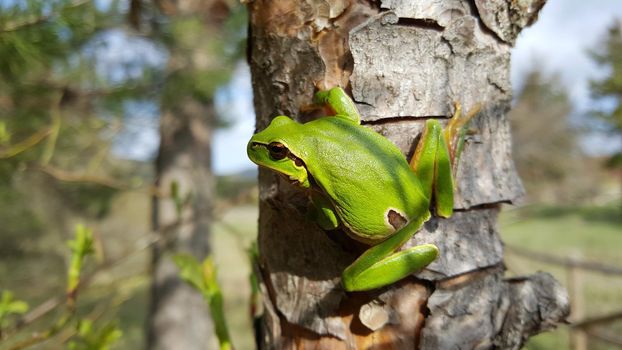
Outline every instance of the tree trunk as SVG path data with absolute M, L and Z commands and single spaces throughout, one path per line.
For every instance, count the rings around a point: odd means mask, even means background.
M 410 158 L 426 117 L 445 120 L 453 114 L 453 101 L 460 101 L 467 110 L 479 102 L 484 107 L 471 124 L 476 133 L 468 137 L 457 173 L 456 213 L 449 219 L 432 218 L 407 246 L 432 242 L 440 248 L 441 256 L 423 271 L 392 286 L 371 292 L 345 293 L 340 285 L 340 274 L 362 251 L 350 241 L 327 233 L 305 220 L 306 198 L 302 192 L 269 171 L 260 170 L 259 264 L 263 279 L 265 313 L 260 324 L 260 348 L 382 349 L 519 348 L 529 336 L 553 327 L 569 314 L 566 292 L 549 274 L 542 273 L 522 278 L 504 279 L 503 247 L 495 225 L 501 203 L 513 202 L 523 191 L 512 162 L 509 128 L 506 116 L 511 101 L 509 75 L 510 50 L 519 31 L 534 20 L 544 1 L 439 1 L 278 1 L 256 0 L 250 3 L 250 56 L 258 130 L 263 129 L 275 115 L 284 114 L 305 121 L 298 109 L 311 101 L 315 86 L 324 89 L 339 85 L 352 94 L 366 124 L 392 141 Z
M 179 270 L 170 257 L 180 253 L 191 253 L 201 262 L 210 252 L 209 239 L 214 181 L 211 170 L 211 139 L 216 117 L 212 98 L 213 90 L 199 90 L 200 86 L 215 85 L 214 81 L 206 81 L 206 75 L 227 74 L 228 70 L 220 66 L 221 58 L 213 49 L 214 43 L 221 38 L 216 34 L 228 12 L 228 6 L 221 0 L 157 1 L 163 13 L 178 24 L 169 34 L 168 44 L 170 53 L 167 71 L 160 124 L 160 144 L 156 165 L 156 186 L 161 197 L 154 197 L 152 215 L 153 229 L 159 236 L 152 253 L 152 278 L 150 314 L 147 327 L 147 349 L 217 349 L 217 343 L 207 305 L 200 293 L 190 287 L 179 278 Z M 195 75 L 202 81 L 192 81 Z
M 169 198 L 154 198 L 152 215 L 154 231 L 158 232 L 159 238 L 152 251 L 152 271 L 151 304 L 148 328 L 148 349 L 205 349 L 207 344 L 212 344 L 211 348 L 216 348 L 212 325 L 207 306 L 201 295 L 178 278 L 179 271 L 171 259 L 173 255 L 180 253 L 190 253 L 201 261 L 209 254 L 209 228 L 213 181 L 210 168 L 210 149 L 211 127 L 207 118 L 212 112 L 205 105 L 189 100 L 182 109 L 176 111 L 166 110 L 161 117 L 161 142 L 156 167 L 157 185 L 161 193 L 170 193 L 171 183 L 176 182 L 182 199 L 189 194 L 190 204 L 183 207 L 179 216 L 174 201 Z

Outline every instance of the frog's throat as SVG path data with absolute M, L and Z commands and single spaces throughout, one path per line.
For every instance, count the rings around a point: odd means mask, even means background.
M 303 160 L 299 158 L 295 155 L 288 149 L 287 157 L 293 162 L 296 167 L 304 169 L 305 177 L 297 177 L 294 175 L 289 175 L 284 173 L 280 173 L 289 181 L 293 184 L 306 189 L 311 187 L 311 176 L 306 165 Z

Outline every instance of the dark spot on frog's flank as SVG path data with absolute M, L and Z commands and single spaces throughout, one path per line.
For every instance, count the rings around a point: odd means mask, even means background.
M 387 212 L 387 216 L 389 223 L 393 226 L 395 230 L 397 230 L 404 226 L 407 222 L 407 219 L 400 214 L 396 211 L 392 209 Z

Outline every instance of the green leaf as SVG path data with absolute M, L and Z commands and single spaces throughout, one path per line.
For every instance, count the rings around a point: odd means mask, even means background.
M 29 308 L 28 304 L 26 302 L 14 299 L 13 293 L 7 290 L 4 290 L 0 299 L 0 328 L 4 328 L 8 326 L 7 317 L 12 315 L 23 314 L 27 312 Z
M 219 340 L 221 350 L 231 349 L 232 347 L 223 309 L 223 298 L 220 287 L 217 280 L 217 273 L 216 268 L 212 259 L 208 257 L 200 264 L 195 257 L 189 254 L 179 254 L 173 257 L 174 261 L 180 269 L 180 277 L 187 283 L 202 293 L 209 306 L 211 316 L 214 323 L 215 332 Z
M 93 236 L 92 231 L 81 224 L 77 224 L 75 232 L 75 238 L 67 243 L 72 253 L 68 274 L 67 290 L 70 295 L 75 292 L 80 280 L 80 276 L 84 260 L 86 257 L 94 252 L 93 245 Z
M 9 132 L 7 128 L 6 122 L 2 121 L 0 121 L 0 146 L 6 145 L 9 144 L 11 138 L 11 134 Z
M 180 277 L 187 283 L 199 291 L 204 295 L 207 291 L 207 287 L 204 282 L 203 277 L 202 270 L 200 265 L 196 259 L 192 255 L 188 254 L 178 254 L 173 257 L 174 262 L 180 270 Z
M 177 181 L 173 180 L 170 184 L 170 188 L 171 198 L 173 199 L 175 206 L 176 214 L 178 218 L 181 218 L 181 215 L 183 207 L 184 201 L 181 196 L 179 183 Z
M 68 344 L 68 349 L 73 350 L 108 350 L 116 341 L 122 337 L 123 333 L 114 322 L 109 323 L 100 328 L 95 327 L 92 321 L 87 319 L 82 319 L 77 326 L 77 334 Z

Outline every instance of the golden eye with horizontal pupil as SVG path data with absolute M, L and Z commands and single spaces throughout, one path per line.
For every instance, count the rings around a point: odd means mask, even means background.
M 271 157 L 275 160 L 280 160 L 285 158 L 288 154 L 288 149 L 281 143 L 277 142 L 273 142 L 268 145 L 269 152 Z

